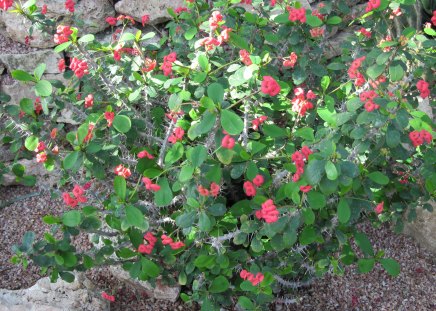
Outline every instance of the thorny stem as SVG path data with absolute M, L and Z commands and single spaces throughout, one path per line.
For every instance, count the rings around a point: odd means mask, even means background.
M 175 122 L 171 120 L 170 124 L 167 130 L 166 135 L 161 148 L 157 164 L 161 167 L 163 167 L 163 161 L 165 154 L 166 149 L 168 144 L 168 140 L 170 136 L 173 131 L 176 122 Z

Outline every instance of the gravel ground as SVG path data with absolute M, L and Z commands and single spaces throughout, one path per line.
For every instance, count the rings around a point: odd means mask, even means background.
M 301 289 L 295 292 L 293 296 L 302 298 L 297 304 L 285 306 L 281 305 L 271 309 L 275 310 L 306 311 L 333 310 L 370 310 L 415 311 L 436 310 L 436 267 L 433 255 L 418 246 L 412 238 L 402 235 L 395 235 L 385 226 L 379 229 L 375 229 L 366 223 L 359 228 L 368 234 L 376 250 L 384 249 L 387 257 L 391 257 L 399 261 L 401 265 L 401 274 L 395 278 L 389 277 L 379 265 L 370 274 L 359 274 L 354 267 L 347 267 L 345 277 L 327 276 L 308 288 Z M 0 288 L 17 289 L 32 286 L 40 277 L 37 268 L 30 265 L 28 269 L 23 272 L 20 267 L 10 263 L 12 245 L 20 242 L 22 235 L 29 230 L 34 230 L 39 238 L 49 228 L 40 219 L 47 214 L 57 215 L 68 209 L 59 199 L 51 200 L 48 192 L 43 194 L 22 200 L 0 209 L 0 284 Z M 196 307 L 186 305 L 179 301 L 172 303 L 155 300 L 147 297 L 145 292 L 139 292 L 132 287 L 118 281 L 105 269 L 86 273 L 89 277 L 100 289 L 116 295 L 117 301 L 111 305 L 111 310 L 196 310 Z M 37 188 L 13 187 L 0 187 L 0 206 L 7 201 L 20 196 L 37 192 Z M 86 238 L 78 236 L 76 243 L 86 247 L 87 243 Z

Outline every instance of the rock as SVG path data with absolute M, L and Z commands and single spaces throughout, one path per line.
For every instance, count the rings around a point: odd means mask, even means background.
M 430 202 L 434 210 L 431 212 L 420 207 L 416 209 L 417 216 L 415 221 L 409 222 L 405 221 L 405 233 L 412 236 L 419 244 L 427 249 L 436 255 L 436 214 L 435 210 L 436 208 L 436 204 L 435 200 Z
M 11 97 L 9 104 L 16 104 L 18 105 L 21 99 L 25 97 L 33 99 L 37 98 L 34 92 L 34 91 L 31 87 L 27 86 L 23 83 L 16 81 L 11 84 L 0 84 L 0 92 L 3 92 L 7 94 Z
M 164 22 L 170 20 L 170 16 L 167 12 L 167 8 L 170 7 L 175 8 L 179 7 L 184 6 L 184 0 L 150 0 L 146 1 L 142 0 L 121 0 L 115 4 L 115 9 L 118 13 L 131 16 L 140 23 L 142 15 L 149 15 L 150 19 L 148 23 L 153 25 Z
M 73 24 L 79 28 L 79 36 L 89 33 L 97 33 L 103 30 L 109 26 L 105 20 L 109 16 L 114 16 L 115 11 L 110 1 L 104 0 L 91 0 L 81 1 L 76 4 L 74 15 L 67 11 L 64 4 L 66 0 L 46 0 L 42 1 L 38 1 L 38 6 L 42 6 L 43 4 L 47 4 L 48 10 L 46 17 L 50 18 L 54 18 L 58 24 L 69 25 Z M 25 38 L 31 23 L 11 12 L 5 12 L 0 10 L 0 24 L 4 24 L 6 28 L 6 35 L 18 42 L 25 43 Z M 33 40 L 30 41 L 30 46 L 42 48 L 46 48 L 56 46 L 52 37 L 35 30 L 33 34 Z M 73 19 L 73 15 L 75 19 L 80 20 L 80 27 Z
M 324 54 L 327 59 L 331 59 L 340 55 L 341 55 L 342 51 L 342 46 L 341 48 L 342 43 L 343 43 L 348 40 L 355 30 L 352 28 L 350 29 L 345 30 L 347 31 L 340 32 L 332 37 L 328 39 L 327 47 L 325 50 L 325 54 Z
M 23 70 L 32 73 L 37 65 L 41 63 L 45 63 L 47 67 L 45 73 L 48 74 L 59 74 L 58 68 L 57 64 L 60 58 L 60 54 L 54 53 L 52 49 L 46 49 L 24 54 L 0 54 L 0 62 L 3 63 L 7 70 L 10 72 L 17 69 Z
M 33 286 L 27 289 L 19 290 L 10 290 L 0 289 L 0 311 L 89 311 L 103 311 L 110 310 L 109 303 L 101 298 L 94 289 L 89 280 L 85 278 L 82 274 L 77 274 L 74 283 L 68 283 L 61 280 L 55 283 L 51 283 L 48 277 L 42 278 Z
M 149 283 L 145 281 L 135 280 L 131 278 L 128 272 L 117 266 L 111 266 L 110 270 L 114 277 L 133 286 L 138 289 L 146 292 L 149 297 L 152 297 L 158 300 L 164 300 L 172 302 L 175 302 L 178 298 L 181 290 L 179 285 L 170 286 L 163 284 L 159 277 L 156 281 L 156 287 L 154 287 Z
M 30 160 L 26 159 L 20 159 L 15 163 L 22 164 L 25 168 L 25 175 L 31 175 L 37 177 L 38 185 L 42 185 L 45 187 L 51 188 L 54 185 L 60 180 L 60 172 L 56 169 L 50 172 L 46 170 L 43 164 L 36 162 L 36 158 Z M 11 172 L 3 175 L 2 185 L 4 186 L 19 185 L 20 183 L 16 181 L 16 177 L 14 173 Z M 12 166 L 12 163 L 9 164 L 8 166 Z

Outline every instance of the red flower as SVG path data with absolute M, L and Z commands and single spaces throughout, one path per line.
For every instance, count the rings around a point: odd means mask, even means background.
M 220 190 L 220 186 L 214 182 L 212 182 L 210 186 L 210 192 L 212 196 L 217 197 L 219 194 Z
M 148 15 L 143 15 L 141 18 L 142 26 L 144 27 L 146 23 L 148 23 L 150 19 L 150 16 Z
M 436 26 L 436 9 L 434 12 L 433 10 L 433 15 L 431 19 L 432 24 L 435 26 Z
M 47 161 L 47 154 L 44 152 L 40 152 L 42 153 L 38 153 L 36 156 L 36 161 L 39 163 L 43 163 Z
M 106 126 L 111 127 L 115 116 L 114 112 L 105 112 L 104 115 L 105 120 L 106 118 L 108 125 Z
M 255 277 L 252 273 L 251 273 L 244 269 L 240 273 L 240 277 L 245 280 L 247 280 L 252 283 L 253 286 L 255 286 L 260 283 L 264 280 L 264 276 L 262 273 L 258 272 Z
M 0 9 L 6 11 L 13 5 L 13 0 L 0 0 Z
M 178 14 L 182 13 L 183 12 L 188 12 L 188 9 L 185 7 L 178 7 L 175 9 L 175 13 Z
M 172 238 L 168 236 L 163 234 L 161 237 L 162 243 L 164 245 L 168 245 L 172 243 L 173 243 L 173 239 Z
M 258 174 L 258 176 L 257 174 L 253 180 L 253 184 L 258 187 L 262 186 L 264 182 L 264 177 L 262 175 Z
M 414 131 L 410 133 L 409 132 L 409 137 L 412 142 L 412 144 L 416 147 L 421 145 L 425 142 L 429 144 L 432 142 L 432 136 L 429 132 L 425 130 L 420 130 L 422 131 Z
M 312 99 L 313 99 L 317 96 L 310 90 L 308 91 L 306 95 L 305 94 L 304 90 L 301 88 L 295 88 L 294 91 L 295 96 L 292 100 L 292 110 L 296 112 L 301 116 L 305 115 L 306 111 L 314 108 L 314 105 L 310 102 L 307 100 Z
M 270 76 L 264 76 L 263 79 L 261 86 L 261 91 L 265 94 L 267 94 L 271 96 L 275 96 L 280 92 L 281 88 L 277 81 L 275 80 Z
M 121 59 L 121 55 L 120 50 L 115 49 L 113 52 L 113 57 L 115 61 L 120 61 Z
M 72 207 L 73 207 L 77 206 L 78 202 L 78 200 L 71 197 L 69 193 L 68 192 L 64 192 L 63 195 L 64 203 L 69 206 Z
M 64 72 L 66 67 L 65 63 L 65 59 L 59 59 L 58 64 L 59 73 L 60 72 Z
M 41 14 L 45 15 L 47 12 L 47 6 L 45 3 L 41 9 Z
M 212 50 L 215 46 L 220 46 L 221 42 L 216 39 L 212 37 L 207 37 L 200 40 L 200 46 L 205 46 L 205 50 L 208 51 Z
M 358 32 L 362 33 L 361 34 L 367 38 L 371 38 L 371 34 L 372 36 L 371 32 L 367 31 L 366 29 L 362 27 Z
M 243 185 L 243 188 L 247 196 L 254 197 L 256 194 L 256 189 L 253 184 L 253 183 L 249 181 L 245 181 Z
M 244 50 L 240 50 L 239 53 L 240 57 L 242 61 L 246 66 L 250 66 L 252 63 L 251 58 L 250 60 L 250 55 L 247 50 L 242 49 Z
M 209 196 L 209 190 L 204 187 L 201 185 L 200 184 L 197 188 L 198 191 L 201 196 Z
M 260 125 L 267 120 L 268 117 L 266 116 L 262 116 L 258 118 L 257 118 L 253 120 L 252 119 L 252 124 L 253 126 L 252 125 L 253 130 L 257 131 Z
M 164 61 L 168 62 L 172 62 L 171 63 L 175 61 L 176 61 L 177 55 L 177 53 L 175 52 L 171 52 L 171 53 L 165 56 L 164 57 Z
M 45 143 L 42 141 L 40 141 L 37 146 L 35 150 L 34 150 L 35 152 L 39 152 L 43 151 L 46 147 Z
M 313 38 L 320 37 L 324 35 L 324 28 L 320 27 L 317 27 L 312 29 L 311 28 L 310 33 Z
M 150 154 L 147 150 L 142 150 L 144 151 L 139 152 L 137 156 L 139 158 L 144 158 L 153 159 L 154 157 L 154 156 Z
M 89 108 L 93 106 L 93 103 L 94 99 L 93 94 L 90 94 L 86 96 L 85 99 L 85 108 Z
M 75 75 L 80 79 L 81 78 L 86 74 L 89 74 L 87 61 L 81 60 L 80 60 L 74 57 L 71 61 L 70 65 L 70 69 L 74 71 Z
M 39 115 L 43 109 L 41 103 L 41 101 L 39 97 L 37 97 L 34 102 L 34 106 L 35 112 L 38 116 Z
M 225 29 L 221 31 L 220 35 L 218 37 L 218 41 L 221 45 L 224 42 L 228 42 L 230 38 L 230 33 L 232 30 L 232 28 L 228 28 L 226 27 Z M 224 29 L 224 26 L 223 27 Z
M 233 149 L 233 148 L 235 145 L 235 139 L 233 138 L 229 135 L 225 135 L 222 140 L 221 142 L 221 146 L 224 148 L 229 149 Z
M 369 0 L 369 2 L 368 3 L 365 11 L 368 12 L 369 12 L 376 9 L 380 6 L 380 0 Z
M 174 250 L 176 250 L 185 246 L 185 244 L 183 242 L 180 241 L 176 242 L 170 243 L 170 247 Z
M 377 206 L 376 206 L 374 210 L 376 214 L 381 214 L 383 212 L 384 206 L 384 202 L 379 203 Z
M 115 26 L 117 22 L 117 18 L 113 17 L 107 17 L 105 20 L 109 25 L 114 26 Z
M 223 17 L 219 11 L 215 11 L 211 13 L 213 14 L 212 15 L 209 19 L 210 29 L 213 31 L 218 28 L 220 23 L 222 22 L 223 18 Z
M 154 70 L 154 69 L 156 66 L 156 60 L 151 60 L 150 58 L 146 58 L 145 61 L 145 67 L 142 68 L 142 71 L 146 72 L 150 72 L 150 71 Z
M 148 245 L 142 244 L 140 244 L 138 248 L 138 252 L 142 254 L 151 254 L 152 250 L 153 252 L 153 248 L 149 243 Z
M 71 12 L 74 12 L 75 10 L 74 5 L 75 7 L 75 4 L 73 0 L 66 0 L 65 4 L 65 8 Z
M 65 26 L 59 25 L 57 28 L 57 32 L 54 36 L 54 41 L 56 44 L 60 44 L 69 41 L 68 36 L 70 36 L 73 32 L 69 26 Z
M 263 203 L 261 207 L 261 210 L 256 211 L 255 216 L 259 219 L 263 219 L 268 223 L 272 223 L 277 221 L 278 220 L 279 212 L 274 204 L 273 200 L 269 199 Z
M 429 85 L 425 80 L 419 80 L 416 85 L 418 90 L 420 91 L 420 95 L 423 99 L 427 98 L 430 94 Z
M 54 139 L 56 138 L 58 129 L 57 128 L 53 128 L 50 134 L 50 136 L 53 140 Z
M 308 185 L 304 186 L 300 186 L 300 192 L 301 190 L 304 194 L 305 193 L 309 192 L 312 188 L 312 186 Z
M 115 301 L 115 297 L 107 294 L 106 292 L 102 292 L 101 296 L 103 296 L 101 297 L 111 302 L 114 302 Z
M 151 179 L 147 178 L 148 177 L 143 177 L 142 180 L 144 183 L 147 190 L 150 190 L 155 192 L 159 191 L 161 187 L 159 185 L 152 182 Z
M 130 169 L 126 168 L 121 164 L 119 164 L 119 165 L 115 167 L 114 172 L 116 175 L 121 176 L 125 178 L 127 178 L 131 176 L 131 172 Z
M 295 9 L 297 8 L 290 8 L 288 9 L 289 13 L 288 19 L 293 22 L 299 21 L 301 23 L 305 23 L 306 21 L 306 12 L 305 8 Z
M 185 131 L 181 128 L 179 127 L 174 130 L 172 136 L 171 134 L 168 140 L 168 141 L 174 144 L 175 143 L 178 141 L 182 141 Z
M 293 68 L 297 62 L 298 57 L 296 53 L 294 52 L 292 52 L 289 57 L 289 59 L 285 59 L 283 63 L 284 68 L 285 67 L 289 67 Z

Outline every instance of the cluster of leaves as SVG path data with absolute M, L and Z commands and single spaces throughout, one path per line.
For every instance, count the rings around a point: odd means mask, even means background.
M 398 7 L 406 13 L 415 0 L 382 0 L 379 8 L 357 17 L 350 17 L 352 9 L 345 1 L 325 1 L 317 17 L 307 10 L 305 23 L 290 21 L 285 6 L 300 7 L 299 2 L 278 2 L 276 8 L 255 0 L 248 10 L 235 1 L 215 1 L 213 9 L 203 0 L 187 3 L 188 10 L 177 14 L 169 9 L 174 19 L 166 25 L 168 35 L 159 33 L 160 38 L 150 43 L 156 33 L 126 32 L 128 20 L 123 20 L 118 39 L 109 43 L 98 42 L 93 35 L 82 35 L 74 29 L 69 41 L 56 47 L 54 51 L 88 62 L 89 74 L 78 79 L 70 69 L 65 72 L 61 81 L 43 79 L 45 65 L 38 66 L 33 75 L 16 70 L 13 77 L 35 88 L 35 94 L 41 98 L 42 113 L 36 115 L 32 100 L 25 98 L 17 105 L 4 105 L 8 124 L 3 141 L 21 156 L 33 157 L 40 141 L 51 147 L 58 146 L 59 153 L 49 153 L 43 165 L 49 170 L 61 169 L 62 184 L 69 188 L 74 183 L 92 182 L 92 195 L 87 192 L 88 202 L 58 217 L 46 216 L 43 221 L 54 226 L 52 231 L 35 243 L 33 233 L 26 234 L 14 260 L 27 263 L 27 257 L 48 272 L 53 281 L 60 277 L 68 281 L 73 279 L 71 272 L 109 264 L 120 264 L 132 277 L 153 282 L 159 277 L 170 283 L 184 285 L 182 300 L 201 302 L 205 310 L 236 304 L 247 310 L 260 308 L 288 289 L 295 289 L 326 273 L 343 274 L 344 266 L 356 263 L 360 272 L 369 272 L 379 262 L 391 276 L 399 273 L 399 265 L 381 251 L 376 252 L 365 235 L 355 225 L 365 219 L 377 225 L 392 220 L 400 232 L 405 212 L 412 220 L 417 207 L 431 208 L 426 202 L 434 195 L 436 187 L 435 152 L 427 143 L 414 149 L 408 137 L 411 131 L 432 130 L 432 119 L 417 109 L 419 93 L 415 82 L 424 78 L 432 86 L 435 41 L 428 38 L 436 34 L 431 28 L 421 29 L 405 28 L 399 37 L 379 43 L 392 26 L 388 17 Z M 209 19 L 213 10 L 219 10 L 224 18 L 222 24 L 231 29 L 229 41 L 206 51 L 200 40 L 220 34 L 210 29 Z M 371 39 L 355 32 L 342 42 L 340 55 L 330 59 L 329 33 L 358 24 L 372 32 Z M 150 255 L 137 252 L 147 231 L 159 237 L 163 234 L 184 242 L 185 247 L 174 249 L 158 241 Z M 299 87 L 314 93 L 313 107 L 301 116 L 293 107 L 294 90 Z M 254 215 L 268 199 L 272 199 L 279 212 L 278 220 L 269 224 Z M 366 57 L 360 69 L 367 83 L 357 88 L 346 72 L 352 61 L 361 56 Z M 71 237 L 82 232 L 92 233 L 95 248 L 82 253 L 71 245 Z M 304 172 L 296 182 L 291 179 L 297 171 L 292 155 L 306 145 L 313 152 L 304 164 Z M 281 87 L 278 96 L 269 96 L 260 91 L 265 76 L 273 77 Z M 380 108 L 367 112 L 359 94 L 373 88 L 378 96 L 373 100 Z M 75 129 L 56 122 L 63 108 L 72 110 L 78 125 Z M 253 198 L 244 193 L 244 182 L 253 180 L 259 174 L 265 179 Z M 178 53 L 170 76 L 164 75 L 159 67 L 170 52 Z M 242 269 L 265 276 L 257 286 L 239 276 Z M 45 19 L 32 5 L 21 8 L 37 24 Z M 213 182 L 220 186 L 219 196 L 201 195 L 197 187 L 209 188 Z M 136 53 L 123 53 L 120 61 L 114 60 L 113 53 L 120 46 L 136 49 Z M 141 181 L 144 176 L 161 187 L 157 192 L 147 191 Z M 173 144 L 168 141 L 175 128 L 181 128 L 187 134 Z M 132 171 L 131 176 L 116 176 L 113 169 L 120 164 Z M 94 105 L 85 109 L 83 99 L 77 99 L 78 92 L 84 97 L 93 93 Z M 282 65 L 293 51 L 298 59 L 293 69 Z M 233 148 L 221 147 L 226 134 L 237 140 Z M 240 49 L 250 53 L 251 65 L 243 64 L 239 56 Z M 324 26 L 324 36 L 312 38 L 309 30 Z M 17 164 L 13 169 L 18 178 L 25 179 L 25 168 Z M 268 117 L 258 128 L 253 129 L 251 121 L 260 116 Z M 141 70 L 149 60 L 157 60 L 157 66 L 151 71 Z M 114 111 L 113 125 L 109 127 L 103 115 Z M 138 159 L 136 154 L 145 149 L 151 156 Z M 383 212 L 375 214 L 374 207 L 384 201 Z M 381 76 L 387 78 L 374 88 L 375 81 Z M 300 187 L 309 185 L 311 191 L 301 192 Z M 60 240 L 53 234 L 60 230 L 63 234 Z M 56 126 L 57 137 L 49 136 Z

